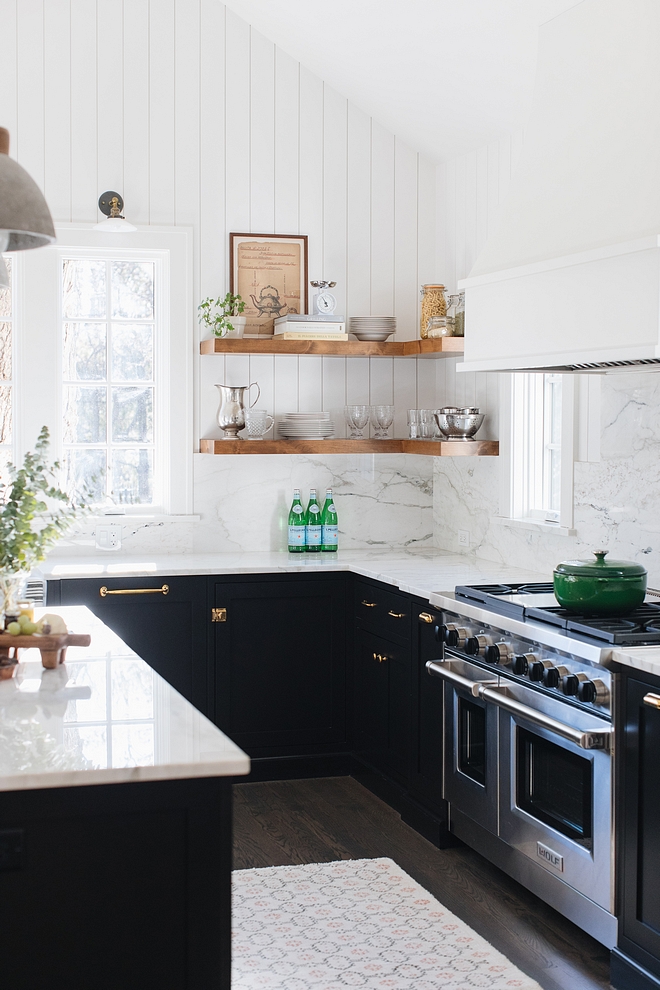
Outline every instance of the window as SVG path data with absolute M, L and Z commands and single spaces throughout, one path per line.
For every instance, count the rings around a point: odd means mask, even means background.
M 584 375 L 529 373 L 518 373 L 502 377 L 503 391 L 501 441 L 502 484 L 500 518 L 504 522 L 523 525 L 549 527 L 565 535 L 573 535 L 573 495 L 574 461 L 600 461 L 600 375 Z
M 154 345 L 163 337 L 160 315 L 155 308 L 155 282 L 160 269 L 159 262 L 63 257 L 61 277 L 62 295 L 63 446 L 68 485 L 80 491 L 91 478 L 99 503 L 107 499 L 119 505 L 147 505 L 162 501 L 154 491 L 154 459 L 159 450 L 155 440 L 154 411 L 158 398 L 155 377 Z
M 574 455 L 573 432 L 574 377 L 569 375 L 528 373 L 510 375 L 503 412 L 502 439 L 503 487 L 501 516 L 521 523 L 534 524 L 570 531 L 573 523 L 573 459 Z
M 13 424 L 13 299 L 11 286 L 12 280 L 12 262 L 8 256 L 6 263 L 10 286 L 0 288 L 0 476 L 7 463 L 13 460 L 13 445 L 12 440 Z
M 91 480 L 98 499 L 99 511 L 140 515 L 192 513 L 193 410 L 192 377 L 193 366 L 192 235 L 186 228 L 152 228 L 125 235 L 109 235 L 86 225 L 57 226 L 57 243 L 51 247 L 13 254 L 15 348 L 13 444 L 17 461 L 32 447 L 43 424 L 51 431 L 53 455 L 63 461 L 68 481 L 76 487 Z
M 557 374 L 517 374 L 512 376 L 512 420 L 514 425 L 513 448 L 513 479 L 514 517 L 538 519 L 547 523 L 559 523 L 561 513 L 562 471 L 571 471 L 571 465 L 562 462 L 562 442 L 567 440 L 562 435 L 564 390 L 562 376 Z

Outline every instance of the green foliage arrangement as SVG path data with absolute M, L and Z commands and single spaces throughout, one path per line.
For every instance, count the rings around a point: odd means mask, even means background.
M 44 426 L 40 432 L 34 451 L 26 453 L 22 467 L 8 466 L 9 482 L 0 482 L 0 573 L 28 572 L 47 555 L 48 551 L 75 520 L 86 513 L 89 507 L 84 497 L 77 501 L 57 486 L 56 472 L 61 468 L 58 461 L 49 466 L 47 460 L 50 441 L 48 428 Z M 67 504 L 60 508 L 51 508 L 45 499 Z M 33 526 L 37 517 L 41 517 L 42 525 Z M 48 519 L 43 523 L 43 514 L 49 512 Z
M 235 295 L 228 292 L 223 300 L 219 297 L 215 300 L 211 297 L 206 298 L 198 306 L 200 324 L 205 324 L 216 336 L 223 337 L 234 328 L 227 317 L 238 316 L 244 312 L 245 304 L 240 295 Z

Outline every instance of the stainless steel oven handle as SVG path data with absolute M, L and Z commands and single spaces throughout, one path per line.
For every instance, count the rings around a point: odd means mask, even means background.
M 609 750 L 613 731 L 611 727 L 593 730 L 581 730 L 565 724 L 529 707 L 502 693 L 504 689 L 484 686 L 479 692 L 480 697 L 486 701 L 491 701 L 499 707 L 515 715 L 523 717 L 530 722 L 554 732 L 584 749 L 594 749 Z
M 452 670 L 447 661 L 427 661 L 426 665 L 427 671 L 431 674 L 441 677 L 465 689 L 475 697 L 480 697 L 482 687 L 485 683 L 494 684 L 498 684 L 495 680 L 487 682 L 481 681 L 474 681 L 459 674 Z

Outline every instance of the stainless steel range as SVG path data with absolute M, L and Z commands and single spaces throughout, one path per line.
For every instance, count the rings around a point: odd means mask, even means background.
M 616 944 L 613 855 L 614 848 L 612 695 L 617 683 L 609 669 L 613 647 L 660 642 L 660 605 L 648 604 L 620 619 L 597 619 L 566 612 L 556 603 L 551 584 L 459 587 L 453 594 L 434 595 L 430 601 L 444 613 L 435 633 L 442 646 L 442 658 L 426 664 L 430 674 L 444 678 L 445 733 L 444 794 L 449 803 L 450 830 L 608 947 Z

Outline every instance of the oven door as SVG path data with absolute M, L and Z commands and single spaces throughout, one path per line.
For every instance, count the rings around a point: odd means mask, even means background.
M 491 672 L 453 655 L 445 649 L 444 660 L 430 664 L 428 668 L 430 673 L 442 677 L 444 682 L 445 739 L 443 796 L 450 804 L 450 821 L 452 805 L 473 820 L 492 833 L 497 834 L 498 792 L 497 749 L 497 709 L 481 700 L 478 692 L 487 684 L 496 685 L 498 681 Z
M 610 728 L 607 721 L 521 686 L 516 684 L 486 691 L 487 698 L 499 711 L 500 775 L 499 810 L 499 835 L 502 840 L 607 910 L 613 911 L 611 875 L 612 837 L 612 761 L 607 745 Z M 602 748 L 587 748 L 544 726 L 544 716 L 551 725 L 552 721 L 595 734 L 586 741 L 602 740 Z M 512 699 L 531 710 L 530 717 L 499 707 L 493 694 Z

